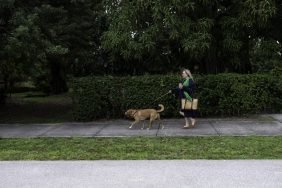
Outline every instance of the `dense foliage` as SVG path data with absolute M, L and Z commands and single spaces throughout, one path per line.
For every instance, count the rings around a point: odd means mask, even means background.
M 172 88 L 176 87 L 180 78 L 175 75 L 144 75 L 146 76 L 116 77 L 87 77 L 75 79 L 73 83 L 74 119 L 78 120 L 87 121 L 99 118 L 120 118 L 124 117 L 124 112 L 130 108 L 159 108 L 157 104 L 164 104 L 166 110 L 161 116 L 170 117 L 177 117 L 179 109 L 179 102 L 177 98 L 170 94 L 163 97 L 156 101 L 160 95 L 167 93 Z M 280 74 L 273 72 L 269 74 L 224 74 L 201 76 L 196 74 L 195 79 L 197 88 L 196 91 L 196 96 L 199 100 L 199 116 L 226 115 L 239 115 L 251 113 L 270 112 L 281 112 L 282 106 L 281 91 L 282 85 L 282 78 Z

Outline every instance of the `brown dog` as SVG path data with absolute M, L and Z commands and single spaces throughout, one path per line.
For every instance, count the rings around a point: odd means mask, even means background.
M 163 124 L 161 123 L 160 115 L 159 113 L 163 111 L 164 111 L 164 106 L 161 104 L 158 105 L 162 108 L 160 110 L 152 109 L 130 109 L 125 112 L 125 114 L 127 117 L 134 118 L 135 120 L 130 126 L 129 128 L 131 129 L 133 125 L 134 125 L 142 120 L 150 119 L 148 130 L 149 129 L 152 127 L 152 122 L 157 119 L 160 121 L 159 124 L 160 125 L 162 124 L 162 128 L 164 128 Z M 144 127 L 144 122 L 143 125 L 142 130 Z

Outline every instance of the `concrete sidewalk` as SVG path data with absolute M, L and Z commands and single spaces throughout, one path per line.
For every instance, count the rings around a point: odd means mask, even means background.
M 120 120 L 98 121 L 83 123 L 68 123 L 46 124 L 0 124 L 0 138 L 12 138 L 35 137 L 110 137 L 133 136 L 226 136 L 231 135 L 236 136 L 259 135 L 265 136 L 282 135 L 282 114 L 274 114 L 270 115 L 262 115 L 255 119 L 247 118 L 249 119 L 237 118 L 211 119 L 198 119 L 196 128 L 190 129 L 183 129 L 184 119 L 163 119 L 164 129 L 160 129 L 157 123 L 153 124 L 153 128 L 150 130 L 144 129 L 143 131 L 141 128 L 142 123 L 138 124 L 132 129 L 128 128 L 131 122 L 128 120 Z M 145 121 L 145 125 L 149 124 Z

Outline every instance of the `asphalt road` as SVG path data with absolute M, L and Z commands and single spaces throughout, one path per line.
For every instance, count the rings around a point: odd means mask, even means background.
M 0 162 L 0 188 L 79 188 L 77 187 L 85 188 L 182 188 L 197 187 L 236 188 L 240 187 L 251 188 L 282 188 L 282 160 L 160 160 L 152 160 L 134 161 L 130 160 L 118 161 L 105 161 L 100 161 L 9 161 L 4 161 Z

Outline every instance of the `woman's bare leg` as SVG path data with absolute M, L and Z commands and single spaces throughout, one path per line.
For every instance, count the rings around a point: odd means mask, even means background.
M 185 117 L 185 124 L 184 128 L 189 128 L 190 127 L 189 124 L 189 119 Z
M 189 118 L 191 119 L 191 123 L 192 127 L 195 127 L 196 119 L 194 118 Z

